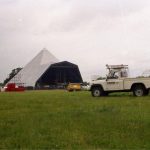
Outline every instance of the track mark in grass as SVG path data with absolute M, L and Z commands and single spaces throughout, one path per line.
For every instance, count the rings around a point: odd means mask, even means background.
M 99 110 L 100 113 L 105 112 L 112 112 L 116 109 L 112 106 L 108 106 L 104 105 L 105 106 L 102 106 Z

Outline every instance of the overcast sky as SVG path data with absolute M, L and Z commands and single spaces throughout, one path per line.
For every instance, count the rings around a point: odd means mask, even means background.
M 128 64 L 130 67 L 130 72 L 133 76 L 141 73 L 145 70 L 150 68 L 150 0 L 0 0 L 0 83 L 5 79 L 12 69 L 26 65 L 39 51 L 45 47 L 61 61 L 66 60 L 78 64 L 84 80 L 89 80 L 92 75 L 105 75 L 105 64 Z

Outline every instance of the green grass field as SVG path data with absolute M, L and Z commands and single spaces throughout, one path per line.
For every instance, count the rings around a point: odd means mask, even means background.
M 137 98 L 132 96 L 132 94 L 114 94 L 107 97 L 93 98 L 89 92 L 77 92 L 55 91 L 28 91 L 30 92 L 16 93 L 0 93 L 0 149 L 150 149 L 150 96 Z

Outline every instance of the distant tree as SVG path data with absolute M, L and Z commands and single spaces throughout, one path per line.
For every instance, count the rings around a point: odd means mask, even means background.
M 4 81 L 3 85 L 4 85 L 10 81 L 22 68 L 20 67 L 13 69 L 9 75 Z
M 144 76 L 138 76 L 135 78 L 144 78 Z

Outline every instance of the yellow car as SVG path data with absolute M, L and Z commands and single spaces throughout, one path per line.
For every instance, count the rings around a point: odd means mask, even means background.
M 80 91 L 81 89 L 81 84 L 79 83 L 69 83 L 67 87 L 67 90 L 70 91 Z

